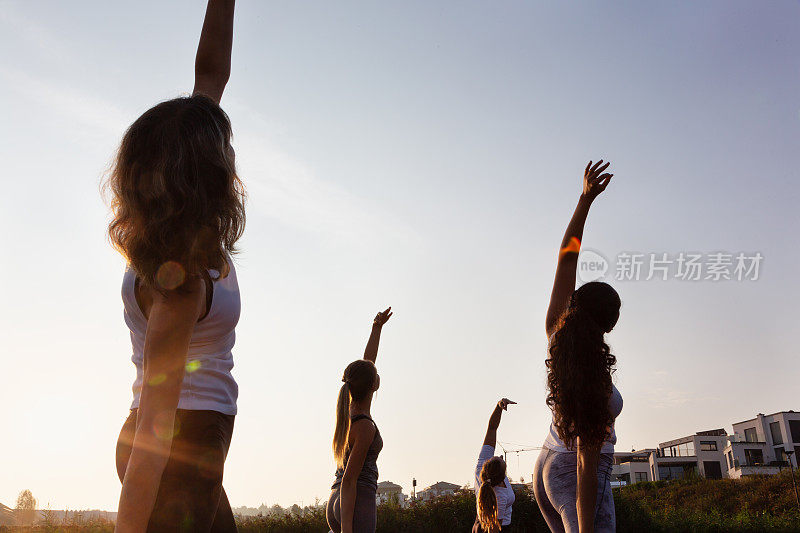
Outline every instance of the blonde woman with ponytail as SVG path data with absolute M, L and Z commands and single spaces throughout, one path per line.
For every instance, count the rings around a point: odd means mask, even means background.
M 510 481 L 506 475 L 506 464 L 503 458 L 494 455 L 495 451 L 497 431 L 502 415 L 502 411 L 507 410 L 507 405 L 517 403 L 503 397 L 497 404 L 490 418 L 484 441 L 479 455 L 475 473 L 476 478 L 475 482 L 477 513 L 477 518 L 472 530 L 473 533 L 497 533 L 510 530 L 512 507 L 515 500 L 515 495 Z
M 379 388 L 380 380 L 375 364 L 382 327 L 392 315 L 391 307 L 376 315 L 363 358 L 350 363 L 344 371 L 337 404 L 336 423 L 333 441 L 333 452 L 337 468 L 331 494 L 327 502 L 326 519 L 333 533 L 374 533 L 376 528 L 376 498 L 378 475 L 377 458 L 383 446 L 383 442 L 377 427 L 370 415 L 370 408 L 373 395 Z

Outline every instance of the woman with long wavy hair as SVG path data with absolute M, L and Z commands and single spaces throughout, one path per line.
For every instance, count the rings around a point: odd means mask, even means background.
M 374 533 L 377 525 L 376 497 L 378 478 L 377 458 L 383 446 L 383 441 L 376 425 L 370 414 L 371 402 L 374 394 L 380 386 L 380 377 L 375 366 L 382 328 L 392 315 L 391 307 L 376 315 L 363 357 L 349 364 L 344 371 L 336 409 L 336 423 L 332 446 L 337 469 L 326 508 L 326 517 L 329 526 L 334 533 Z
M 507 466 L 503 458 L 495 455 L 497 432 L 503 411 L 507 410 L 508 405 L 517 403 L 503 397 L 496 405 L 490 417 L 485 437 L 479 455 L 475 471 L 475 482 L 477 517 L 471 533 L 497 533 L 510 530 L 512 507 L 515 500 L 515 495 L 511 483 L 506 474 Z
M 244 190 L 236 173 L 229 118 L 218 105 L 229 77 L 233 32 L 234 0 L 209 0 L 195 61 L 195 84 L 192 96 L 165 101 L 144 112 L 126 131 L 105 187 L 111 194 L 113 219 L 109 227 L 110 240 L 129 262 L 121 285 L 125 320 L 130 331 L 136 375 L 130 413 L 122 428 L 117 445 L 116 464 L 122 484 L 116 532 L 235 532 L 234 516 L 222 485 L 223 469 L 231 439 L 237 407 L 238 387 L 232 376 L 232 349 L 241 306 L 235 269 L 230 256 L 244 228 Z
M 613 329 L 619 317 L 620 297 L 610 285 L 600 282 L 588 282 L 576 290 L 576 271 L 583 230 L 590 206 L 600 193 L 605 190 L 613 174 L 603 173 L 610 165 L 602 160 L 593 165 L 591 160 L 584 171 L 583 190 L 561 245 L 553 289 L 546 317 L 546 330 L 549 340 L 549 353 L 546 361 L 548 390 L 547 403 L 553 414 L 550 430 L 534 469 L 534 494 L 545 519 L 553 532 L 582 533 L 615 531 L 615 513 L 610 484 L 610 477 L 615 440 L 614 422 L 622 408 L 622 397 L 611 381 L 616 359 L 605 342 L 604 336 Z

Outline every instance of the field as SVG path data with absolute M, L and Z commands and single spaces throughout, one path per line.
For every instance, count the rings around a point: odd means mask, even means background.
M 724 532 L 800 532 L 800 519 L 790 478 L 788 472 L 781 476 L 756 477 L 740 480 L 713 480 L 697 479 L 667 482 L 646 482 L 614 490 L 619 532 L 697 532 L 701 533 Z M 377 533 L 400 533 L 463 532 L 470 531 L 475 515 L 475 498 L 472 492 L 464 492 L 455 496 L 437 500 L 431 503 L 403 508 L 388 503 L 379 507 Z M 292 515 L 243 518 L 238 525 L 241 533 L 327 533 L 324 509 L 318 509 L 301 516 Z M 514 507 L 512 531 L 516 533 L 548 532 L 532 495 L 527 491 L 518 492 Z M 27 531 L 68 533 L 111 532 L 114 527 L 109 523 L 95 522 L 90 524 L 42 525 L 35 527 L 0 527 L 1 533 Z

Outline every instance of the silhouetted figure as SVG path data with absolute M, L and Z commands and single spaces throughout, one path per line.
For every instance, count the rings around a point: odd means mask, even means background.
M 110 240 L 128 261 L 122 288 L 126 324 L 130 330 L 136 374 L 130 415 L 124 424 L 117 445 L 117 470 L 122 483 L 116 532 L 225 532 L 236 531 L 234 518 L 222 484 L 224 464 L 230 443 L 237 407 L 238 387 L 232 376 L 232 351 L 240 309 L 239 288 L 231 256 L 244 227 L 244 190 L 236 173 L 229 118 L 218 105 L 230 73 L 234 7 L 234 0 L 209 0 L 195 62 L 195 84 L 193 95 L 163 102 L 145 112 L 126 131 L 106 187 L 111 192 L 114 217 L 109 227 Z
M 375 533 L 377 518 L 376 498 L 378 479 L 377 458 L 383 446 L 383 441 L 377 427 L 370 414 L 371 400 L 381 384 L 375 364 L 382 327 L 392 315 L 391 307 L 376 315 L 363 358 L 350 363 L 344 371 L 337 404 L 336 426 L 333 441 L 333 452 L 337 467 L 331 493 L 327 503 L 326 516 L 331 530 L 336 533 Z
M 590 282 L 575 290 L 577 261 L 585 222 L 591 203 L 606 188 L 613 174 L 602 174 L 609 164 L 602 161 L 587 165 L 584 176 L 583 192 L 562 241 L 553 289 L 546 319 L 546 330 L 549 341 L 549 355 L 546 361 L 548 389 L 547 403 L 554 413 L 551 427 L 534 469 L 534 488 L 535 496 L 544 517 L 552 531 L 574 533 L 615 531 L 615 513 L 610 478 L 615 442 L 614 421 L 622 409 L 622 399 L 611 378 L 616 361 L 604 339 L 605 333 L 611 331 L 619 318 L 620 298 L 610 285 L 600 282 Z
M 508 405 L 517 403 L 503 397 L 496 405 L 490 417 L 486 434 L 479 456 L 475 472 L 475 483 L 477 516 L 472 533 L 496 533 L 510 530 L 512 507 L 515 500 L 515 496 L 511 483 L 506 474 L 507 466 L 503 458 L 494 455 L 496 444 L 497 430 L 501 421 L 502 411 L 506 410 Z

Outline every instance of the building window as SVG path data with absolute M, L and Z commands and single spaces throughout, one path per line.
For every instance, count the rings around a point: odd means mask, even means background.
M 775 459 L 776 461 L 785 462 L 787 459 L 787 455 L 783 447 L 779 446 L 774 448 Z
M 715 441 L 700 441 L 700 450 L 703 451 L 717 451 L 717 442 Z
M 635 482 L 637 483 L 641 482 L 648 481 L 648 479 L 647 472 L 635 472 Z
M 800 420 L 789 420 L 789 427 L 791 435 L 792 441 L 795 443 L 800 443 Z
M 722 479 L 722 474 L 721 463 L 718 461 L 704 461 L 703 466 L 704 474 L 707 479 Z
M 659 465 L 659 478 L 662 480 L 681 479 L 686 475 L 691 472 L 697 473 L 697 469 L 696 465 L 688 465 L 684 466 L 680 465 Z
M 729 451 L 727 454 L 728 468 L 731 469 L 734 467 L 732 452 Z
M 665 447 L 661 449 L 663 457 L 687 457 L 695 455 L 694 444 L 693 442 L 685 442 L 687 443 L 682 443 Z
M 783 444 L 782 434 L 779 422 L 771 422 L 770 425 L 770 430 L 774 446 L 775 445 Z
M 761 449 L 745 449 L 744 452 L 747 466 L 762 465 L 764 462 L 763 457 L 763 453 Z
M 745 431 L 745 441 L 748 442 L 758 442 L 756 428 L 746 428 Z

